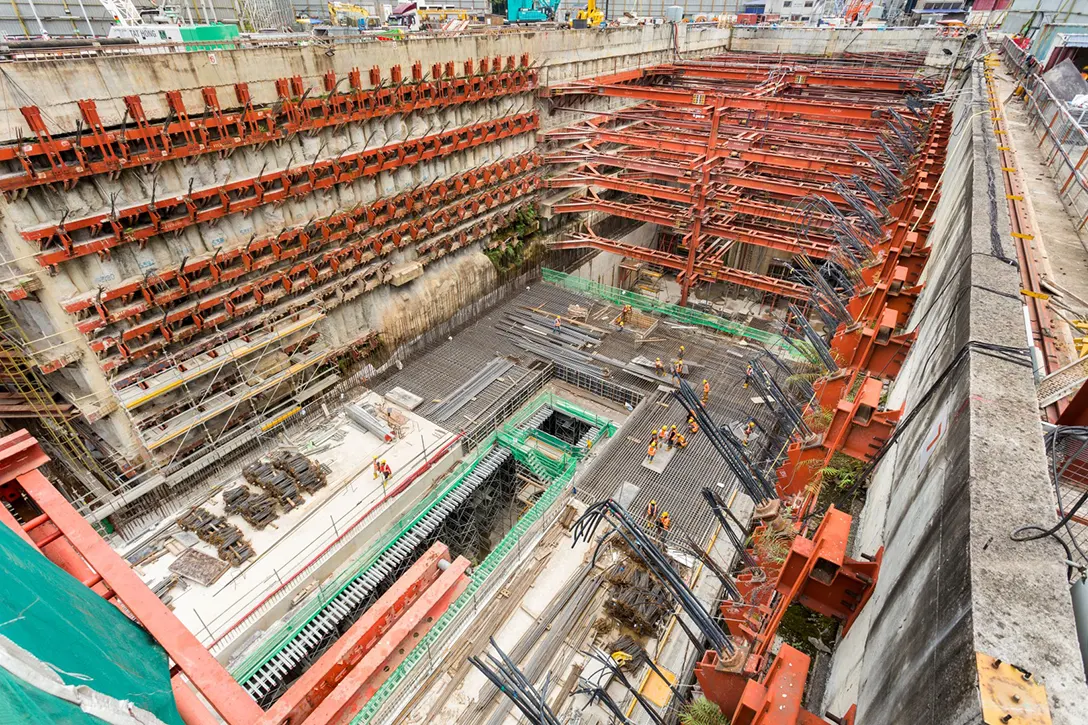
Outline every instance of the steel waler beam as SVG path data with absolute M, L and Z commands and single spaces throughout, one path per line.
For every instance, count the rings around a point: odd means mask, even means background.
M 401 84 L 395 92 L 370 75 L 377 88 L 363 89 L 358 68 L 348 74 L 350 90 L 333 91 L 324 98 L 304 98 L 301 91 L 294 95 L 291 86 L 301 87 L 301 79 L 278 79 L 282 104 L 254 107 L 247 84 L 241 83 L 234 86 L 240 111 L 222 112 L 214 88 L 202 88 L 203 97 L 215 111 L 200 118 L 190 118 L 177 90 L 166 93 L 171 114 L 161 126 L 147 121 L 139 96 L 124 97 L 127 109 L 137 128 L 107 130 L 101 124 L 93 101 L 79 102 L 84 121 L 93 133 L 53 139 L 46 129 L 37 106 L 27 106 L 20 109 L 38 142 L 0 146 L 0 162 L 13 161 L 20 163 L 23 172 L 0 177 L 0 191 L 10 192 L 35 186 L 57 183 L 69 184 L 79 179 L 126 169 L 283 140 L 299 133 L 424 109 L 469 103 L 536 89 L 537 73 L 523 56 L 523 66 L 486 77 L 475 76 L 466 69 L 466 77 L 452 77 L 452 63 L 447 64 L 447 72 L 431 80 Z
M 51 267 L 65 261 L 90 254 L 108 254 L 111 248 L 131 242 L 145 243 L 152 238 L 169 233 L 178 233 L 190 226 L 240 212 L 248 213 L 261 206 L 303 196 L 387 171 L 525 133 L 537 128 L 537 114 L 532 112 L 429 135 L 400 143 L 280 171 L 226 184 L 188 192 L 183 195 L 20 231 L 22 237 L 43 249 L 36 257 L 43 267 Z M 83 240 L 72 238 L 75 232 L 82 232 Z

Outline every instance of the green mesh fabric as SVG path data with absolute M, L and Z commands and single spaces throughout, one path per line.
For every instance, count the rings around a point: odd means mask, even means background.
M 145 631 L 108 602 L 59 568 L 7 527 L 0 526 L 0 633 L 54 668 L 67 685 L 83 685 L 116 699 L 129 701 L 170 725 L 183 725 L 173 699 L 166 653 Z M 39 691 L 0 668 L 0 723 L 73 723 L 102 723 L 74 705 Z

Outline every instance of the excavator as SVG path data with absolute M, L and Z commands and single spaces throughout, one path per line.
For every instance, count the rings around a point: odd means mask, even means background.
M 556 14 L 561 0 L 507 0 L 507 21 L 512 24 L 525 23 L 547 22 L 556 20 Z

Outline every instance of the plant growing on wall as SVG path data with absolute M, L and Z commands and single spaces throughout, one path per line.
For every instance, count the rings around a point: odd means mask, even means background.
M 530 256 L 531 241 L 539 228 L 537 213 L 534 206 L 526 205 L 517 211 L 512 220 L 504 227 L 494 232 L 484 252 L 499 272 L 505 272 L 524 263 Z
M 730 719 L 721 710 L 717 704 L 711 702 L 704 697 L 699 697 L 688 705 L 680 717 L 681 725 L 729 725 Z

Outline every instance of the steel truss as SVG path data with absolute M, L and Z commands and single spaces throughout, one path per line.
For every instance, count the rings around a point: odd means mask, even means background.
M 872 248 L 885 242 L 885 222 L 894 217 L 903 192 L 901 178 L 913 173 L 913 159 L 932 119 L 929 106 L 915 99 L 935 91 L 940 81 L 922 77 L 915 59 L 893 58 L 862 68 L 847 59 L 796 58 L 776 63 L 729 54 L 704 60 L 665 64 L 547 88 L 545 93 L 561 106 L 565 95 L 601 95 L 637 101 L 635 106 L 586 118 L 542 137 L 554 148 L 544 156 L 554 172 L 546 182 L 549 188 L 574 190 L 551 204 L 552 213 L 602 213 L 656 224 L 680 237 L 678 249 L 634 249 L 588 232 L 556 243 L 556 248 L 590 247 L 630 256 L 677 271 L 684 304 L 692 285 L 705 281 L 726 281 L 796 301 L 808 297 L 804 284 L 730 267 L 726 259 L 736 258 L 743 247 L 760 247 L 787 261 L 800 256 L 854 266 L 873 262 Z

